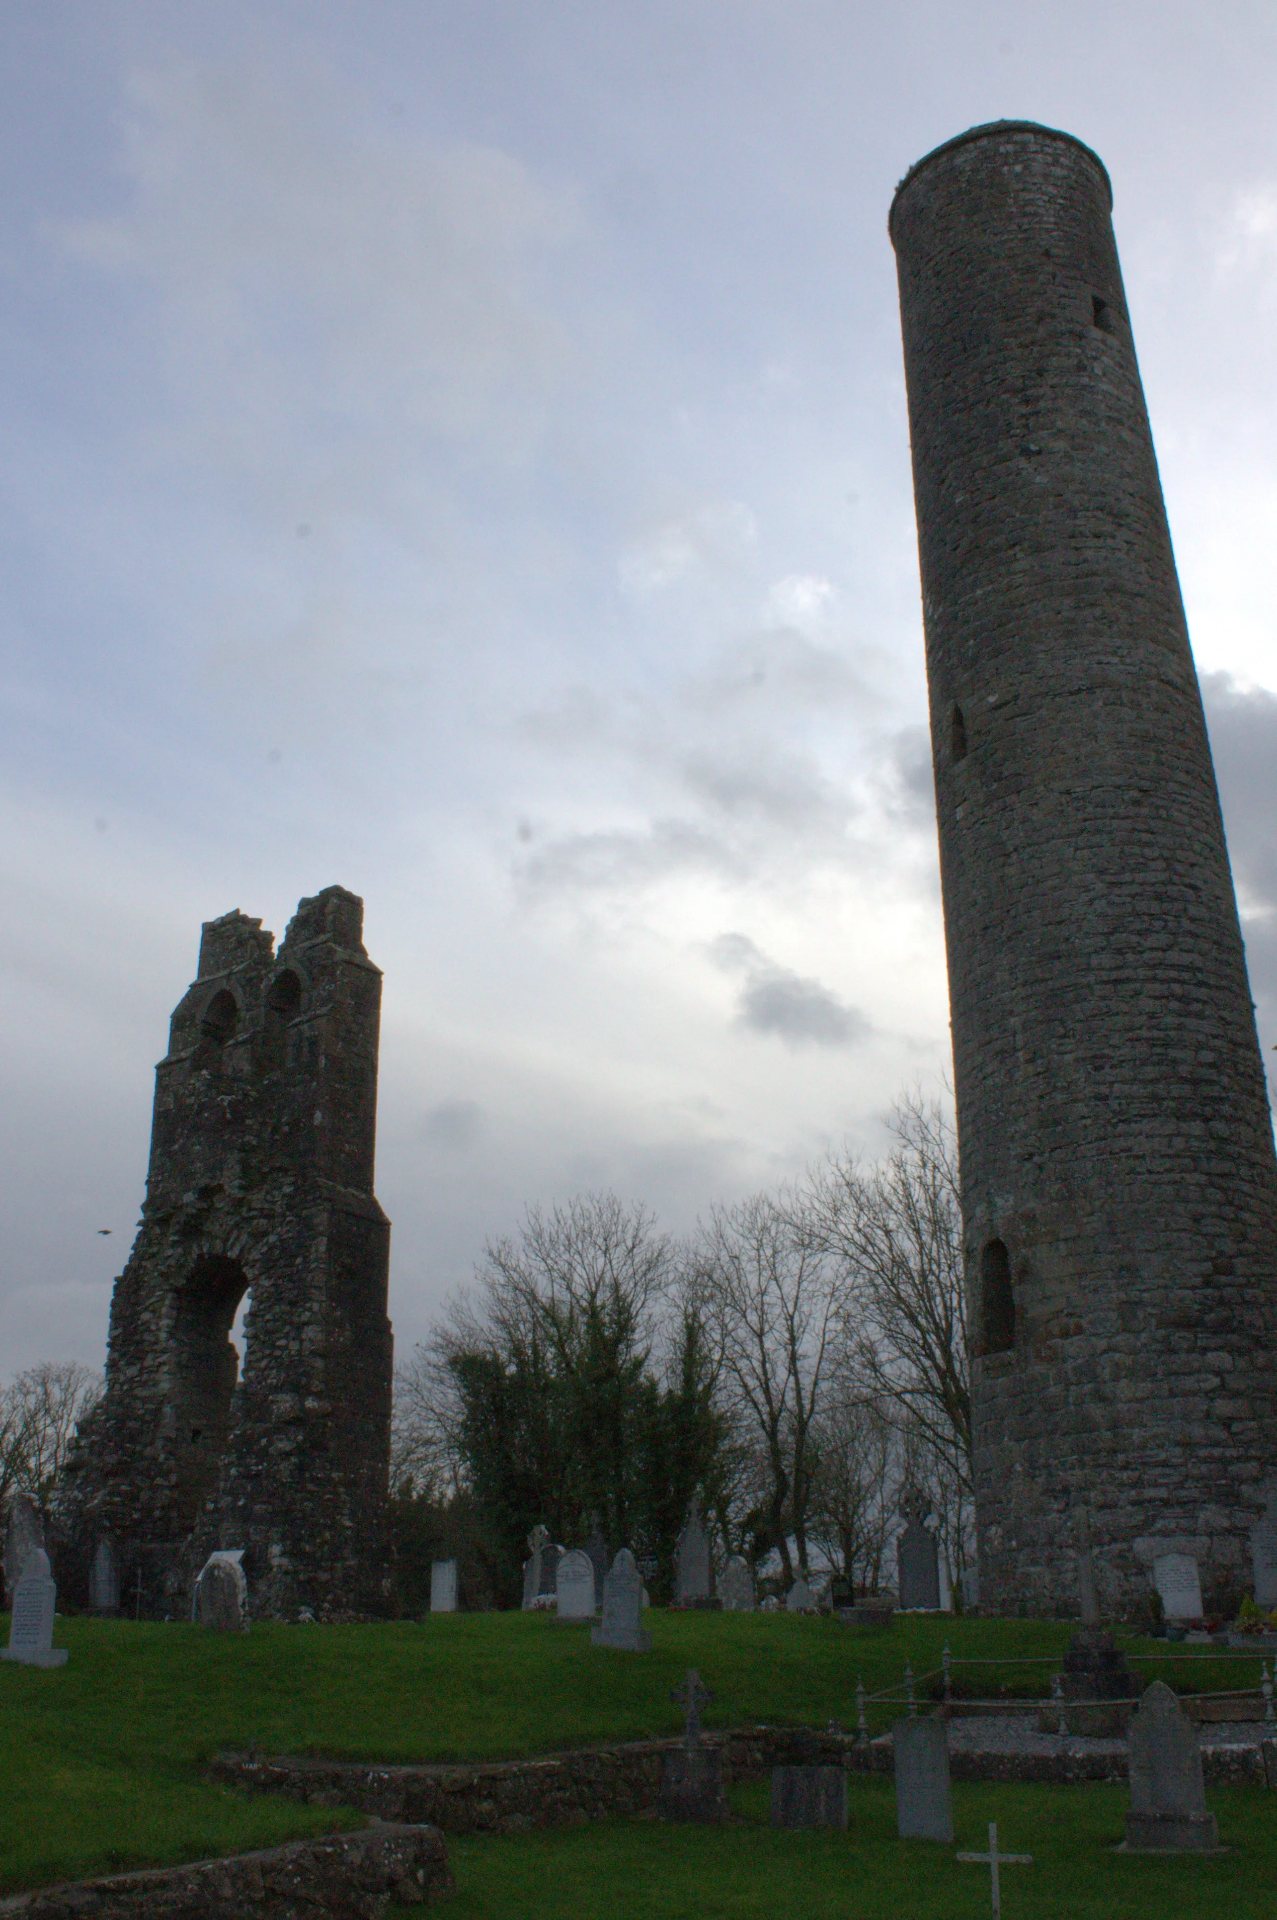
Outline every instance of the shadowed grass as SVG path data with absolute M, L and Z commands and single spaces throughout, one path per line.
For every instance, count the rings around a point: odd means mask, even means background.
M 343 1824 L 332 1812 L 228 1794 L 203 1782 L 200 1769 L 219 1747 L 255 1745 L 264 1752 L 309 1752 L 388 1761 L 511 1757 L 672 1732 L 682 1723 L 669 1695 L 687 1666 L 697 1666 L 717 1697 L 705 1717 L 709 1727 L 762 1722 L 855 1725 L 856 1678 L 871 1692 L 899 1684 L 907 1658 L 919 1676 L 938 1666 L 946 1639 L 955 1655 L 1058 1659 L 1072 1629 L 1064 1623 L 907 1618 L 882 1631 L 848 1629 L 821 1617 L 652 1612 L 653 1653 L 642 1657 L 594 1649 L 586 1625 L 561 1625 L 549 1614 L 459 1615 L 353 1627 L 258 1625 L 246 1636 L 217 1635 L 191 1626 L 60 1618 L 54 1640 L 71 1651 L 68 1666 L 46 1672 L 0 1665 L 0 1882 L 5 1888 L 252 1847 Z M 954 1671 L 959 1686 L 1045 1692 L 1052 1665 Z M 1260 1662 L 1226 1668 L 1201 1661 L 1159 1669 L 1180 1686 L 1255 1684 Z M 874 1731 L 887 1725 L 897 1710 L 887 1705 L 869 1709 Z
M 491 1840 L 453 1840 L 448 1847 L 459 1887 L 448 1920 L 506 1920 L 509 1915 L 536 1913 L 538 1920 L 788 1920 L 983 1920 L 990 1912 L 989 1869 L 957 1862 L 956 1848 L 986 1852 L 988 1820 L 998 1822 L 1000 1847 L 1034 1855 L 1033 1866 L 1006 1866 L 1001 1875 L 1004 1920 L 1163 1920 L 1271 1920 L 1277 1851 L 1271 1801 L 1259 1791 L 1229 1788 L 1210 1795 L 1229 1854 L 1210 1858 L 1132 1858 L 1111 1851 L 1121 1837 L 1128 1797 L 1121 1787 L 955 1786 L 956 1849 L 896 1838 L 893 1785 L 881 1777 L 852 1776 L 848 1833 L 774 1831 L 767 1823 L 767 1782 L 754 1780 L 732 1790 L 733 1807 L 747 1824 L 714 1830 L 620 1822 Z

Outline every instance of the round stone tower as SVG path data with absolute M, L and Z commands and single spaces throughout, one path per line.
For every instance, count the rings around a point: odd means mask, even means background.
M 1073 137 L 1030 123 L 1002 122 L 973 129 L 922 159 L 899 186 L 889 220 L 898 265 L 918 528 L 961 1157 L 982 1602 L 1000 1611 L 1066 1611 L 1079 1597 L 1069 1507 L 1088 1505 L 1101 1606 L 1125 1612 L 1147 1595 L 1155 1557 L 1184 1551 L 1198 1558 L 1208 1610 L 1250 1582 L 1248 1536 L 1277 1456 L 1277 1158 L 1213 770 L 1110 219 L 1111 185 L 1098 157 Z

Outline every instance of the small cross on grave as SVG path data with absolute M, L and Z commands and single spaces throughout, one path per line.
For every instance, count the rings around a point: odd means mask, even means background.
M 999 1867 L 1003 1864 L 1033 1864 L 1033 1856 L 1024 1854 L 999 1853 L 996 1822 L 989 1822 L 989 1849 L 987 1853 L 957 1852 L 958 1862 L 989 1864 L 991 1872 L 992 1910 L 993 1920 L 1000 1920 L 1001 1913 Z
M 674 1690 L 671 1695 L 672 1702 L 683 1709 L 686 1717 L 685 1743 L 689 1751 L 698 1748 L 701 1731 L 701 1713 L 704 1706 L 711 1703 L 716 1698 L 701 1680 L 697 1669 L 688 1669 L 682 1686 Z

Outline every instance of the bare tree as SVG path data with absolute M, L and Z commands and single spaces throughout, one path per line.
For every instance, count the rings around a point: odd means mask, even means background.
M 41 1506 L 46 1506 L 59 1481 L 78 1424 L 83 1421 L 102 1397 L 102 1376 L 78 1362 L 42 1363 L 17 1375 L 0 1402 L 0 1474 L 8 1472 L 9 1484 L 0 1490 L 29 1493 Z
M 843 1282 L 839 1332 L 842 1361 L 896 1410 L 916 1458 L 933 1462 L 937 1484 L 929 1489 L 937 1499 L 951 1484 L 963 1517 L 950 1523 L 957 1567 L 963 1563 L 971 1495 L 971 1416 L 956 1137 L 945 1108 L 916 1092 L 900 1099 L 893 1118 L 897 1144 L 885 1161 L 867 1171 L 846 1156 L 832 1155 L 811 1173 L 801 1196 L 816 1232 L 839 1266 Z
M 714 1213 L 699 1246 L 698 1281 L 717 1332 L 724 1385 L 745 1428 L 751 1432 L 765 1476 L 767 1530 L 780 1557 L 787 1585 L 794 1578 L 789 1536 L 792 1530 L 800 1569 L 808 1569 L 807 1525 L 816 1467 L 813 1426 L 820 1408 L 834 1327 L 833 1263 L 803 1210 L 764 1193 Z
M 886 1550 L 896 1524 L 895 1513 L 902 1475 L 903 1451 L 898 1424 L 890 1404 L 841 1373 L 834 1374 L 828 1400 L 815 1424 L 816 1475 L 813 1494 L 811 1530 L 832 1563 L 840 1564 L 844 1575 L 872 1592 L 879 1589 Z

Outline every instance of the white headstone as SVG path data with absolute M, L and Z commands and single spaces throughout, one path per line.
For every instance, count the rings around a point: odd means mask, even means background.
M 1267 1506 L 1264 1514 L 1252 1529 L 1250 1538 L 1255 1602 L 1263 1610 L 1277 1609 L 1277 1482 L 1270 1482 L 1267 1491 Z
M 120 1596 L 119 1576 L 113 1547 L 107 1539 L 100 1539 L 96 1547 L 90 1569 L 89 1586 L 89 1602 L 92 1611 L 111 1613 L 118 1611 Z
M 786 1598 L 786 1609 L 791 1612 L 815 1612 L 815 1601 L 809 1583 L 801 1573 L 795 1580 Z
M 1197 1561 L 1190 1555 L 1181 1553 L 1159 1555 L 1152 1563 L 1153 1582 L 1161 1600 L 1164 1614 L 1168 1622 L 1199 1620 L 1204 1614 Z
M 12 1598 L 9 1648 L 0 1652 L 0 1658 L 28 1665 L 49 1668 L 64 1665 L 68 1657 L 66 1649 L 52 1649 L 52 1636 L 56 1607 L 56 1585 L 52 1578 L 48 1556 L 41 1548 L 29 1554 L 22 1576 L 15 1585 Z
M 192 1618 L 203 1626 L 222 1631 L 248 1631 L 247 1582 L 241 1565 L 244 1552 L 243 1548 L 213 1552 L 196 1580 Z
M 729 1560 L 719 1583 L 719 1594 L 723 1609 L 729 1611 L 753 1611 L 756 1605 L 755 1585 L 751 1569 L 743 1557 L 736 1556 Z
M 605 1580 L 600 1624 L 592 1629 L 591 1640 L 594 1645 L 632 1651 L 649 1651 L 652 1645 L 651 1636 L 641 1625 L 643 1587 L 633 1553 L 623 1548 L 617 1555 Z
M 960 1587 L 964 1611 L 972 1611 L 980 1605 L 980 1586 L 978 1566 L 970 1566 L 963 1569 L 960 1576 Z
M 430 1613 L 453 1613 L 457 1611 L 458 1571 L 456 1559 L 432 1562 L 431 1574 Z
M 564 1553 L 559 1561 L 557 1571 L 557 1617 L 561 1620 L 579 1620 L 593 1617 L 595 1609 L 594 1569 L 590 1555 L 582 1550 L 573 1550 Z

